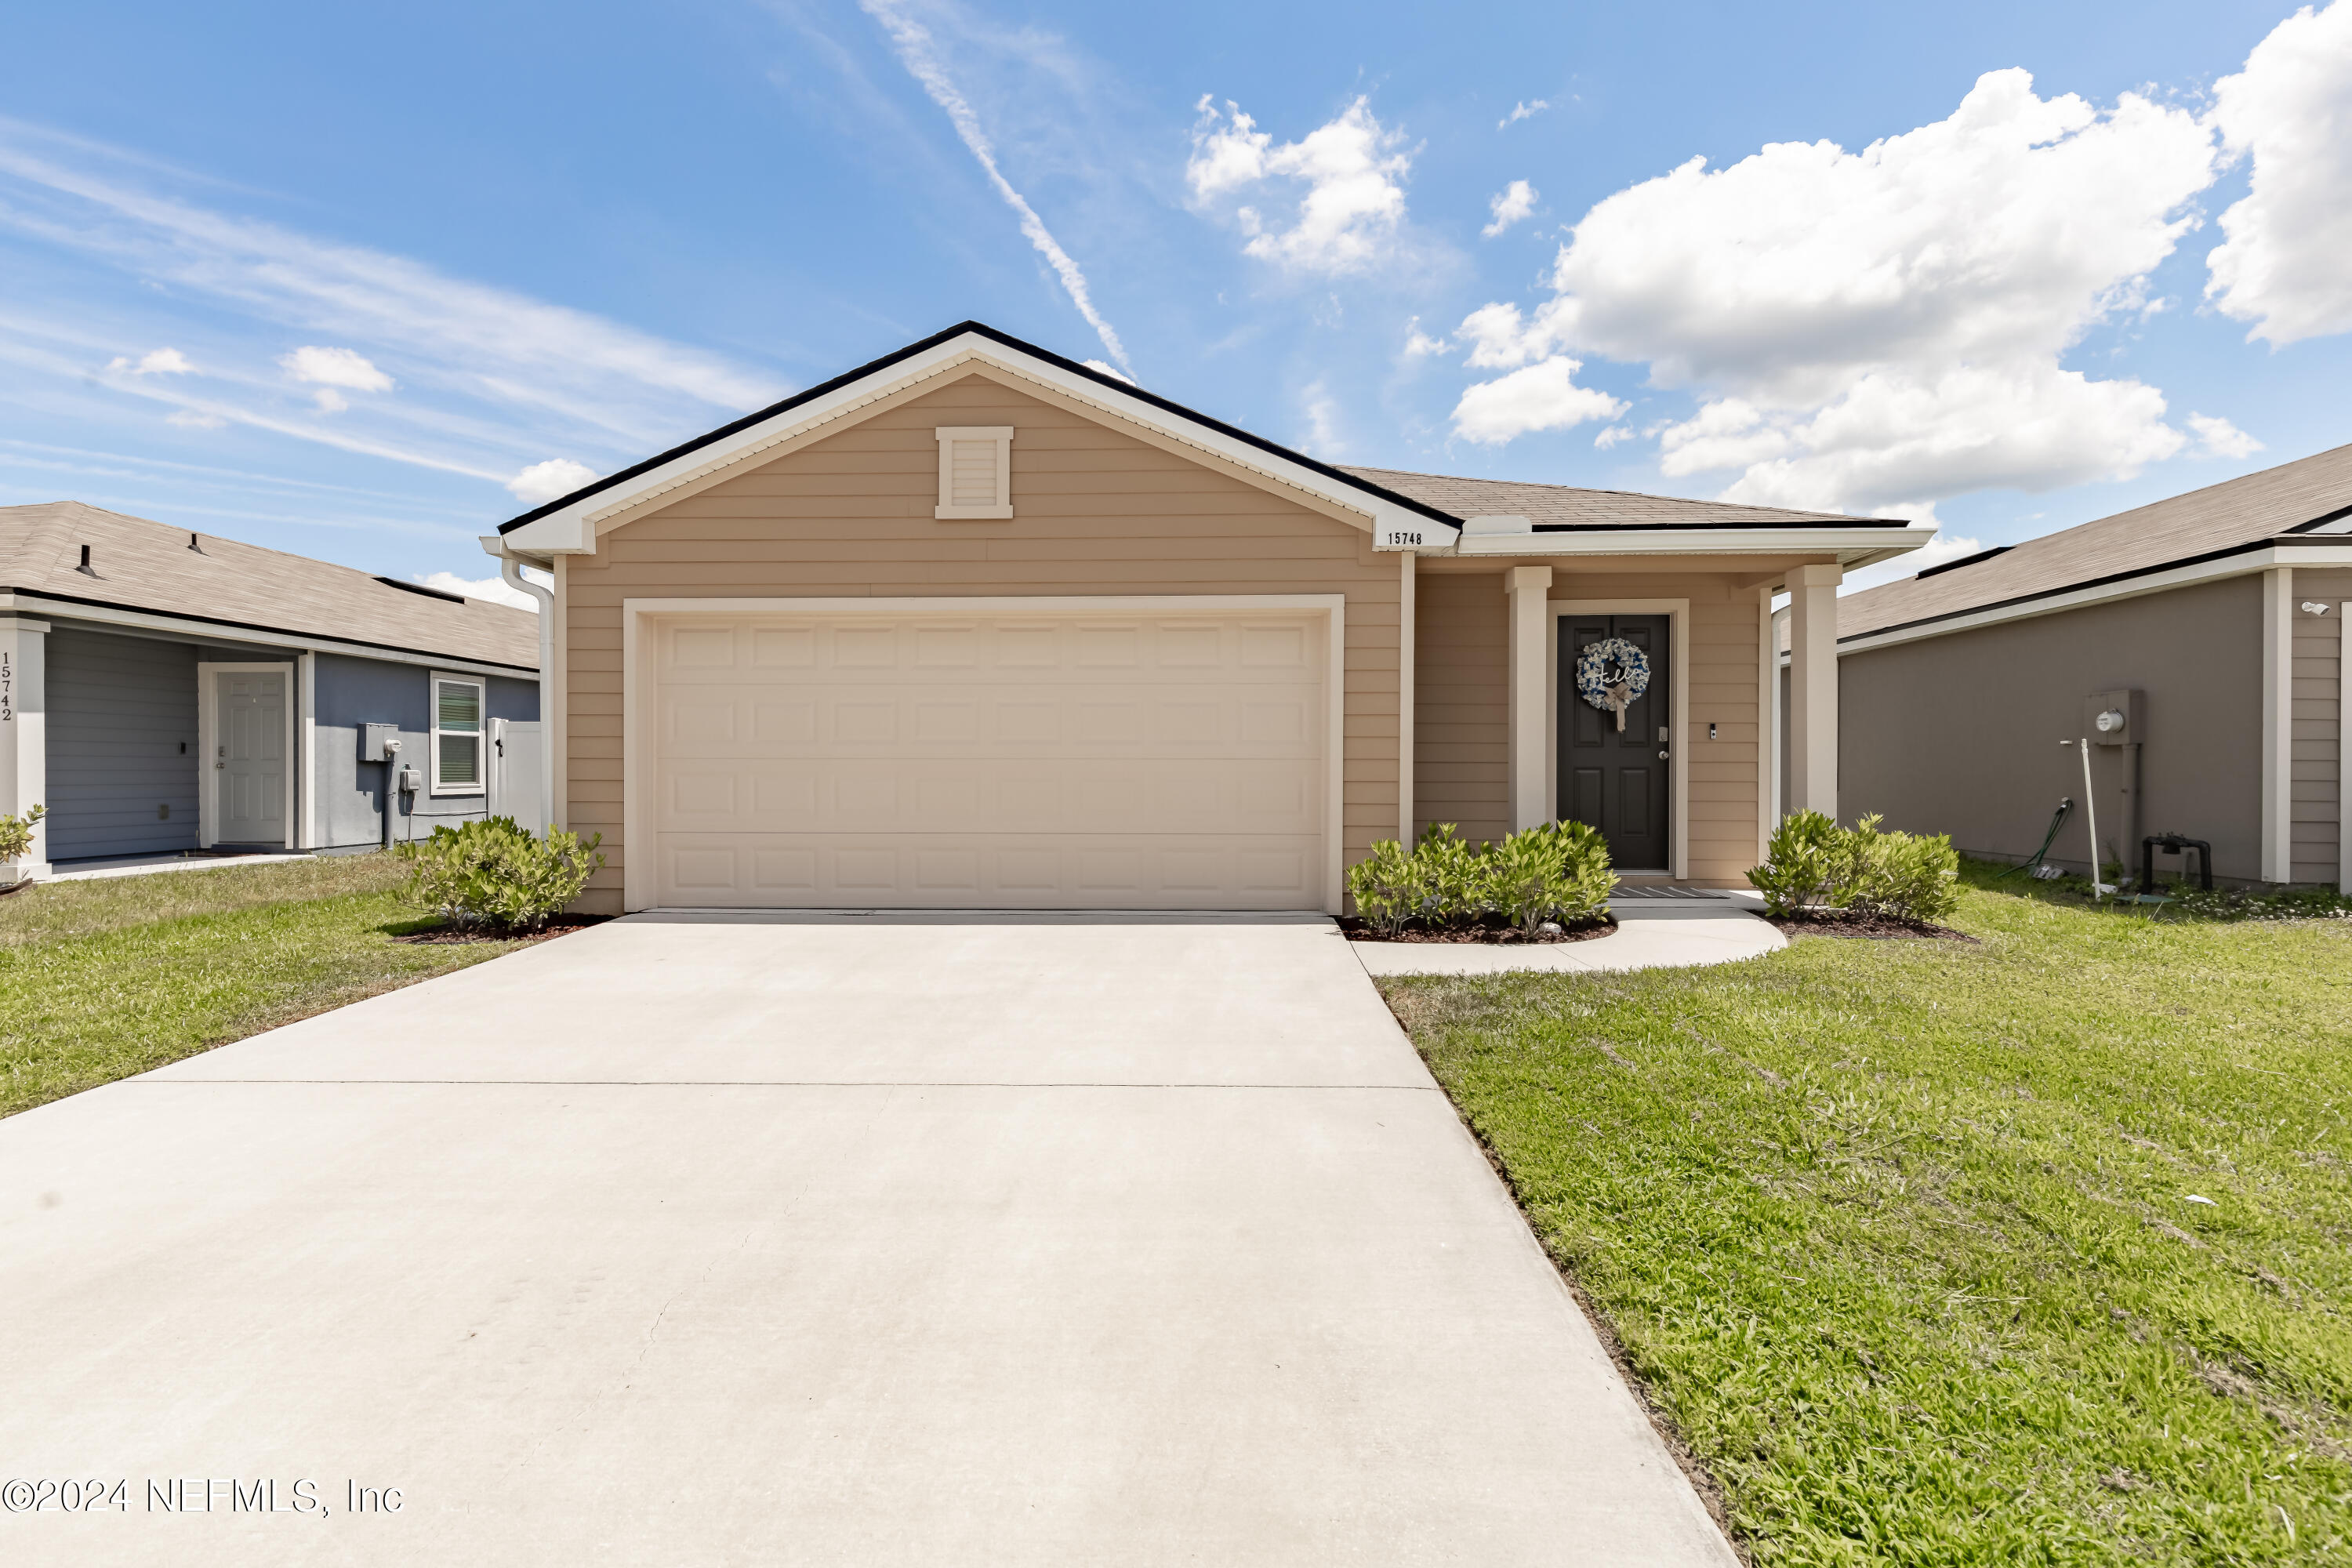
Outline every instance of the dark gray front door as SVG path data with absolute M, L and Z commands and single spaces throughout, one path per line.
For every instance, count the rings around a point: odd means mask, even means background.
M 1672 865 L 1670 837 L 1668 617 L 1664 616 L 1560 616 L 1559 629 L 1558 816 L 1600 827 L 1609 844 L 1612 864 L 1622 869 L 1669 869 Z M 1642 650 L 1650 663 L 1647 687 L 1626 709 L 1621 731 L 1612 710 L 1590 704 L 1577 689 L 1577 666 L 1586 648 L 1618 637 Z

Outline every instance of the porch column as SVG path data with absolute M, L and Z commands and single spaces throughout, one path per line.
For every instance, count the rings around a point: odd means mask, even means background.
M 1837 589 L 1843 575 L 1842 566 L 1805 565 L 1790 574 L 1790 795 L 1783 808 L 1790 813 L 1814 810 L 1834 818 L 1838 816 L 1839 680 L 1836 651 Z
M 1556 815 L 1548 787 L 1549 685 L 1546 665 L 1549 649 L 1548 601 L 1554 570 L 1548 566 L 1518 566 L 1508 569 L 1505 580 L 1508 602 L 1509 804 L 1511 826 L 1516 830 L 1550 822 Z
M 0 614 L 0 815 L 19 816 L 47 800 L 46 761 L 46 638 L 48 622 Z M 47 877 L 46 824 L 37 826 L 27 856 L 14 862 L 0 881 Z

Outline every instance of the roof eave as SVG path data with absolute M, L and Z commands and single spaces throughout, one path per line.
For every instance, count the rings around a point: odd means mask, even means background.
M 1486 533 L 1464 535 L 1453 552 L 1459 556 L 1756 555 L 1834 554 L 1840 564 L 1851 570 L 1896 557 L 1927 544 L 1937 531 L 1933 527 L 1882 526 L 1813 526 L 1760 529 L 1737 528 L 1597 528 L 1572 532 Z
M 2317 535 L 2299 532 L 2260 539 L 2171 562 L 1841 636 L 1837 641 L 1841 654 L 1951 634 L 2232 577 L 2248 575 L 2279 567 L 2338 567 L 2352 565 L 2352 535 Z
M 965 363 L 979 363 L 1037 381 L 1062 394 L 1359 514 L 1381 549 L 1444 548 L 1459 536 L 1458 518 L 1382 488 L 975 323 L 968 323 L 835 379 L 615 477 L 500 525 L 499 532 L 514 553 L 542 563 L 555 555 L 594 552 L 597 523 L 852 413 L 897 391 Z M 1420 535 L 1419 545 L 1395 542 L 1407 533 Z

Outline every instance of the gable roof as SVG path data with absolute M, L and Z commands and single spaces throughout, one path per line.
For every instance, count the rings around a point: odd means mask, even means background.
M 498 526 L 501 536 L 605 497 L 619 502 L 638 486 L 700 454 L 718 455 L 734 438 L 745 437 L 802 412 L 818 412 L 856 386 L 917 363 L 963 338 L 972 338 L 1049 367 L 1108 395 L 1114 407 L 1129 403 L 1191 426 L 1360 495 L 1366 500 L 1451 525 L 1457 521 L 1439 509 L 1154 395 L 1131 384 L 973 321 L 967 321 L 847 372 L 520 514 Z
M 2280 535 L 2306 533 L 2352 515 L 2352 444 L 2083 524 L 1840 599 L 1839 637 L 1843 640 L 2018 604 L 2072 589 L 2092 587 L 2252 549 Z
M 1327 503 L 1339 518 L 1373 531 L 1376 549 L 1451 550 L 1490 554 L 1592 552 L 1571 536 L 1602 529 L 1622 537 L 1601 552 L 1689 553 L 1698 550 L 1780 552 L 1830 550 L 1855 565 L 1915 548 L 1930 535 L 1902 522 L 1561 487 L 1468 479 L 1327 464 L 975 321 L 967 321 L 515 517 L 499 527 L 509 552 L 534 561 L 594 551 L 598 526 L 771 451 L 933 377 L 972 365 L 1010 375 L 1251 475 Z M 1529 516 L 1540 539 L 1463 542 L 1462 524 L 1476 515 Z
M 1544 484 L 1426 474 L 1352 465 L 1343 471 L 1462 518 L 1478 515 L 1528 516 L 1538 531 L 1603 528 L 1784 528 L 1811 526 L 1906 526 L 1900 520 L 1855 518 L 1852 516 Z
M 0 508 L 0 589 L 73 605 L 165 615 L 219 626 L 226 641 L 246 629 L 536 670 L 540 656 L 537 616 L 515 607 L 393 584 L 361 571 L 65 500 Z M 91 573 L 80 571 L 83 546 L 89 546 Z

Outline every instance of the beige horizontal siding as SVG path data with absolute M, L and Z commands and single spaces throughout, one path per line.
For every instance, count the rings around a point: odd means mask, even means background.
M 1188 460 L 1055 402 L 973 374 L 923 395 L 886 405 L 861 423 L 639 517 L 604 535 L 596 555 L 565 563 L 567 826 L 603 836 L 607 862 L 581 907 L 604 913 L 618 910 L 626 857 L 621 793 L 621 602 L 631 597 L 698 597 L 1339 594 L 1346 596 L 1341 848 L 1350 863 L 1396 829 L 1398 795 L 1399 574 L 1395 558 L 1372 554 L 1368 533 L 1221 471 Z M 938 426 L 1012 426 L 1012 521 L 938 521 Z
M 1670 721 L 1688 754 L 1687 807 L 1675 829 L 1685 844 L 1690 881 L 1744 886 L 1744 872 L 1755 864 L 1760 721 L 1757 689 L 1759 614 L 1754 593 L 1721 574 L 1576 574 L 1561 570 L 1554 579 L 1553 600 L 1593 602 L 1684 599 L 1690 603 L 1688 712 Z M 1451 820 L 1473 841 L 1499 837 L 1508 831 L 1508 776 L 1507 603 L 1500 563 L 1492 571 L 1425 570 L 1416 587 L 1415 827 Z M 1717 725 L 1717 739 L 1704 739 L 1710 721 Z

